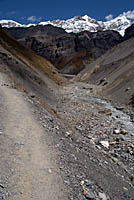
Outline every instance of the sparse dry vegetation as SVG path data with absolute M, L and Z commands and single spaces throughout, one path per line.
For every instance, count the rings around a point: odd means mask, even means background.
M 51 79 L 55 81 L 57 84 L 61 84 L 65 82 L 66 80 L 59 74 L 51 63 L 44 58 L 35 54 L 34 52 L 18 42 L 16 40 L 6 33 L 1 29 L 0 32 L 1 43 L 4 48 L 8 50 L 13 55 L 17 58 L 28 67 L 34 71 L 36 72 L 36 70 L 40 70 L 40 72 L 45 74 L 46 75 Z

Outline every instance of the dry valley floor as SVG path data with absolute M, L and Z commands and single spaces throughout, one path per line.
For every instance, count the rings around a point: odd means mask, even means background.
M 36 93 L 35 98 L 31 98 L 15 89 L 13 83 L 9 81 L 8 77 L 0 72 L 0 118 L 1 116 L 0 127 L 0 200 L 4 199 L 11 200 L 31 200 L 29 199 L 50 200 L 84 200 L 88 199 L 93 200 L 134 200 L 134 133 L 133 112 L 126 107 L 116 105 L 112 102 L 97 95 L 97 87 L 89 84 L 75 82 L 63 87 L 57 94 L 58 103 L 52 107 L 55 112 L 49 112 L 41 106 L 40 102 L 36 100 Z

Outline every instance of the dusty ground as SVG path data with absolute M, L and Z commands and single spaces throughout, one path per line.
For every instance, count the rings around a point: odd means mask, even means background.
M 58 99 L 58 103 L 55 107 L 55 115 L 45 110 L 35 98 L 30 98 L 23 94 L 12 88 L 12 84 L 7 81 L 5 78 L 1 79 L 0 90 L 0 108 L 1 122 L 0 143 L 1 159 L 0 170 L 1 174 L 0 179 L 0 199 L 18 200 L 27 199 L 55 199 L 84 200 L 88 199 L 95 200 L 134 200 L 134 132 L 133 113 L 125 107 L 118 106 L 97 95 L 95 86 L 83 83 L 73 83 L 64 87 L 57 95 Z M 107 142 L 105 147 L 104 141 Z
M 57 152 L 51 148 L 49 148 L 49 144 L 51 144 L 51 141 L 49 141 L 49 137 L 45 135 L 45 131 L 36 119 L 34 115 L 31 111 L 30 106 L 24 98 L 23 94 L 14 89 L 11 88 L 11 84 L 3 74 L 0 74 L 0 94 L 1 104 L 0 109 L 1 121 L 0 144 L 0 185 L 0 199 L 18 200 L 41 199 L 39 200 L 56 199 L 67 199 L 66 194 L 66 189 L 64 188 L 62 178 L 61 178 L 59 169 L 56 163 Z
M 62 119 L 66 119 L 66 121 L 73 130 L 65 136 L 70 138 L 64 140 L 63 144 L 64 150 L 61 149 L 67 156 L 63 159 L 66 167 L 67 176 L 71 176 L 71 185 L 75 185 L 74 194 L 73 199 L 115 199 L 113 200 L 126 199 L 134 199 L 134 127 L 132 110 L 114 104 L 106 99 L 101 97 L 96 94 L 97 90 L 96 86 L 83 83 L 73 83 L 63 88 L 62 93 L 59 99 L 58 113 Z M 84 193 L 80 189 L 80 183 L 85 184 L 81 187 L 84 188 Z M 103 146 L 104 141 L 108 142 L 108 147 Z M 100 193 L 103 193 L 103 198 L 101 197 Z M 115 133 L 117 129 L 120 133 Z M 67 143 L 67 148 L 65 144 L 65 143 Z M 81 195 L 84 194 L 84 197 Z

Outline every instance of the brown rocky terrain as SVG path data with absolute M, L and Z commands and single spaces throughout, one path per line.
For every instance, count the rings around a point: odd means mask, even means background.
M 122 38 L 118 32 L 114 31 L 100 31 L 96 33 L 91 33 L 87 31 L 84 31 L 80 33 L 74 34 L 76 33 L 66 33 L 63 29 L 55 27 L 51 25 L 47 25 L 45 26 L 38 26 L 26 28 L 5 28 L 5 30 L 19 41 L 34 51 L 39 55 L 47 59 L 55 65 L 62 73 L 75 74 L 79 72 L 88 64 L 92 61 L 100 56 L 113 46 L 121 42 Z

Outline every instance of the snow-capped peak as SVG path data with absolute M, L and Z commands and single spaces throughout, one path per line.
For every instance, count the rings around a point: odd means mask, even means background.
M 82 18 L 86 20 L 84 21 L 88 21 L 89 20 L 89 16 L 88 15 L 84 15 Z M 91 18 L 90 17 L 90 19 L 91 19 Z
M 50 24 L 54 26 L 60 27 L 66 30 L 66 32 L 73 32 L 75 33 L 80 32 L 86 30 L 92 32 L 96 32 L 99 30 L 113 30 L 117 31 L 123 36 L 125 32 L 125 29 L 128 28 L 131 24 L 132 23 L 130 19 L 124 14 L 122 14 L 115 18 L 105 22 L 101 21 L 98 21 L 92 18 L 87 15 L 81 16 L 83 17 L 77 16 L 76 16 L 70 19 L 66 20 L 57 20 L 45 22 L 40 22 L 40 25 L 43 25 Z
M 45 25 L 50 24 L 57 27 L 60 27 L 66 30 L 66 32 L 73 32 L 75 33 L 80 32 L 86 30 L 92 32 L 96 32 L 99 30 L 113 30 L 118 31 L 123 37 L 126 28 L 128 28 L 132 23 L 132 18 L 134 21 L 134 11 L 127 11 L 129 12 L 124 12 L 124 13 L 115 18 L 105 22 L 101 21 L 98 21 L 92 18 L 87 15 L 81 16 L 76 16 L 70 19 L 64 20 L 59 20 L 59 19 L 51 21 L 40 22 L 39 25 Z M 25 27 L 36 26 L 36 24 L 33 24 L 23 25 L 19 23 L 12 20 L 0 20 L 0 25 L 1 23 L 2 27 L 9 27 L 7 28 L 14 27 Z
M 12 20 L 0 20 L 0 23 L 2 27 L 8 27 L 6 28 L 15 27 L 23 27 L 23 25 L 19 23 Z
M 105 22 L 103 22 L 104 27 L 102 28 L 105 30 L 113 30 L 118 31 L 123 37 L 124 35 L 126 27 L 127 29 L 130 25 L 131 27 L 131 20 L 130 20 L 124 15 L 119 15 L 119 16 L 109 21 Z
M 96 20 L 89 17 L 89 16 L 86 15 L 82 17 L 80 16 L 76 16 L 70 19 L 66 20 L 57 20 L 45 22 L 41 22 L 38 24 L 43 25 L 50 24 L 57 27 L 60 27 L 66 30 L 66 32 L 73 32 L 75 33 L 80 32 L 86 30 L 93 32 L 96 32 L 97 30 L 97 28 L 98 24 Z

